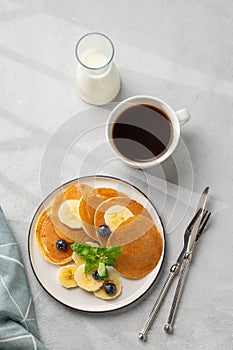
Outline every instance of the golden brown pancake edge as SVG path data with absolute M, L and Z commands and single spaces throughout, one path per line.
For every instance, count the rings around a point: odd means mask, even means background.
M 107 246 L 116 245 L 122 245 L 122 254 L 116 259 L 116 264 L 115 268 L 125 277 L 134 279 L 143 277 L 154 269 L 158 263 L 162 254 L 163 248 L 163 242 L 161 236 L 153 222 L 147 218 L 140 215 L 139 216 L 130 218 L 124 222 L 111 235 L 107 243 Z M 123 239 L 125 235 L 125 241 Z
M 126 198 L 126 194 L 119 192 L 115 189 L 111 188 L 99 187 L 101 188 L 96 188 L 89 192 L 81 198 L 79 208 L 79 213 L 82 223 L 84 229 L 89 236 L 96 240 L 98 240 L 96 232 L 96 229 L 94 225 L 94 218 L 97 207 L 103 202 L 108 199 L 121 196 Z
M 88 186 L 88 185 L 76 183 L 69 186 L 63 191 L 58 194 L 55 199 L 52 208 L 51 220 L 58 231 L 60 231 L 64 239 L 70 242 L 81 241 L 79 242 L 84 242 L 93 241 L 92 237 L 88 236 L 86 232 L 85 232 L 83 228 L 77 229 L 73 229 L 69 227 L 60 221 L 58 214 L 59 209 L 63 202 L 67 200 L 74 199 L 80 200 L 84 194 L 92 190 L 92 187 Z
M 142 215 L 151 218 L 149 212 L 144 208 L 142 204 L 141 204 L 135 200 L 126 196 L 124 197 L 116 197 L 108 199 L 101 203 L 97 208 L 95 212 L 94 221 L 95 228 L 96 230 L 96 234 L 98 239 L 101 244 L 106 245 L 109 238 L 110 237 L 105 237 L 101 236 L 98 232 L 98 227 L 106 224 L 105 221 L 104 216 L 106 211 L 111 207 L 117 205 L 125 207 L 131 211 L 133 215 Z
M 50 219 L 49 213 L 49 209 L 43 211 L 38 220 L 36 227 L 36 238 L 37 244 L 44 258 L 51 263 L 57 265 L 62 265 L 67 263 L 72 260 L 72 256 L 73 250 L 68 246 L 66 250 L 62 251 L 56 248 L 56 244 L 57 240 L 62 239 L 57 233 L 54 228 L 52 221 Z

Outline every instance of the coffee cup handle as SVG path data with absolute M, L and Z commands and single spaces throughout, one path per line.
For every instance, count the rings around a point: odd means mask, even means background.
M 188 122 L 191 118 L 189 111 L 186 109 L 183 109 L 176 111 L 176 114 L 178 118 L 180 125 L 182 125 Z

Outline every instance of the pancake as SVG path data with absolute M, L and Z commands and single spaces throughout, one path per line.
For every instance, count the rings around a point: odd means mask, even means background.
M 121 206 L 126 208 L 130 210 L 130 212 L 134 215 L 138 215 L 140 214 L 145 216 L 149 218 L 151 218 L 149 213 L 143 206 L 143 205 L 134 200 L 129 198 L 130 197 L 114 197 L 116 198 L 111 198 L 103 202 L 97 207 L 94 218 L 94 225 L 96 230 L 96 234 L 99 241 L 102 245 L 106 245 L 109 238 L 108 236 L 106 237 L 100 235 L 98 231 L 98 227 L 102 225 L 106 225 L 105 216 L 106 211 L 112 207 L 117 206 Z M 121 222 L 119 222 L 120 226 Z
M 52 212 L 51 219 L 56 229 L 67 242 L 76 242 L 74 241 L 86 242 L 93 241 L 85 232 L 82 227 L 77 229 L 71 228 L 65 224 L 60 221 L 58 214 L 60 208 L 63 203 L 67 200 L 81 200 L 82 196 L 92 190 L 92 187 L 88 186 L 88 185 L 76 183 L 71 185 L 62 192 L 57 195 L 54 201 L 52 208 Z
M 36 228 L 36 238 L 38 246 L 42 254 L 46 260 L 53 264 L 60 265 L 65 264 L 71 261 L 72 259 L 73 250 L 68 245 L 66 249 L 62 251 L 56 248 L 56 244 L 57 240 L 61 239 L 61 235 L 60 237 L 55 230 L 47 210 L 45 210 L 41 215 L 38 220 Z
M 123 222 L 110 236 L 107 242 L 107 246 L 118 245 L 122 245 L 122 252 L 120 256 L 114 260 L 117 262 L 115 268 L 125 277 L 134 279 L 143 277 L 154 269 L 161 257 L 163 246 L 162 238 L 156 227 L 150 219 L 142 215 L 138 215 L 130 218 Z
M 93 189 L 91 186 L 84 184 L 78 183 L 77 181 L 77 183 L 69 185 L 64 191 L 64 195 L 66 199 L 75 199 L 80 200 L 82 196 L 88 192 Z
M 97 188 L 90 191 L 81 198 L 79 208 L 79 212 L 80 218 L 82 222 L 83 227 L 87 234 L 95 240 L 97 240 L 96 230 L 94 224 L 94 220 L 95 212 L 98 206 L 103 202 L 108 199 L 115 197 L 128 197 L 123 193 L 111 188 Z

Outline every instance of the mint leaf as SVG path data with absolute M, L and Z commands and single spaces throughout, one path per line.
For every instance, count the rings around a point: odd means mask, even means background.
M 94 268 L 95 265 L 91 264 L 93 263 L 87 262 L 85 264 L 85 273 L 87 274 L 91 273 Z
M 108 258 L 117 258 L 122 252 L 122 247 L 120 246 L 112 246 L 107 248 L 107 252 L 105 253 Z
M 77 249 L 82 249 L 86 247 L 90 247 L 89 244 L 88 244 L 84 242 L 76 242 L 72 244 L 73 247 Z
M 90 253 L 88 248 L 84 248 L 80 253 L 80 255 L 84 257 L 89 255 Z
M 90 247 L 88 244 L 81 242 L 76 242 L 71 245 L 72 250 L 74 250 L 77 254 L 85 252 L 86 251 L 87 253 Z
M 115 266 L 116 263 L 113 258 L 116 258 L 121 254 L 122 250 L 122 246 L 115 246 L 107 247 L 101 246 L 97 247 L 93 247 L 87 243 L 81 242 L 76 242 L 71 245 L 72 250 L 74 251 L 81 257 L 85 260 L 85 273 L 91 273 L 96 266 L 98 266 L 98 273 L 101 279 L 108 277 L 108 271 L 106 266 Z
M 116 264 L 116 262 L 114 260 L 107 258 L 103 259 L 102 262 L 106 265 L 111 266 L 115 266 Z
M 102 262 L 100 262 L 98 266 L 98 274 L 101 279 L 103 279 L 107 277 L 108 277 L 108 272 L 104 263 Z
M 98 269 L 98 273 L 100 277 L 104 276 L 106 272 L 106 267 L 104 263 L 103 262 L 99 262 Z
M 98 247 L 91 247 L 91 254 L 95 256 L 98 255 Z

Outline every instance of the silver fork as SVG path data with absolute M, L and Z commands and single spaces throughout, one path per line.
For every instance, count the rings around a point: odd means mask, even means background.
M 147 334 L 158 312 L 160 307 L 164 300 L 170 287 L 173 280 L 178 273 L 179 270 L 187 247 L 187 244 L 190 233 L 190 229 L 195 221 L 196 218 L 199 212 L 197 212 L 194 217 L 191 221 L 186 230 L 184 236 L 184 241 L 182 250 L 176 262 L 171 266 L 170 271 L 170 272 L 160 293 L 154 305 L 146 323 L 145 324 L 141 332 L 139 333 L 138 338 L 141 340 L 145 341 L 147 336 Z M 203 231 L 210 217 L 211 213 L 210 211 L 204 210 L 200 225 L 195 241 L 195 246 Z

